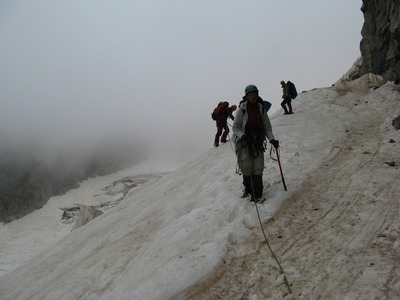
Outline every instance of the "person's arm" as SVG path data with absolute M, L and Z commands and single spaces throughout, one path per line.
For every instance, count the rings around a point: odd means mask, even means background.
M 229 112 L 229 118 L 232 120 L 234 120 L 234 118 L 232 109 L 230 109 Z
M 239 108 L 234 119 L 234 121 L 232 127 L 233 134 L 234 138 L 234 142 L 236 142 L 242 138 L 242 137 L 245 133 L 245 128 L 243 128 L 243 126 L 244 110 L 241 108 Z

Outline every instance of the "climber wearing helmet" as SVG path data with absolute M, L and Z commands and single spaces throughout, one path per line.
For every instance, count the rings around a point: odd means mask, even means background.
M 265 149 L 264 142 L 266 137 L 273 146 L 279 148 L 279 143 L 274 137 L 270 121 L 267 112 L 262 105 L 263 101 L 259 96 L 259 92 L 256 86 L 252 85 L 248 85 L 245 89 L 245 95 L 238 109 L 232 128 L 239 168 L 243 174 L 243 182 L 244 188 L 243 199 L 251 195 L 251 201 L 258 202 L 263 202 L 263 183 L 262 176 L 264 168 L 264 153 Z

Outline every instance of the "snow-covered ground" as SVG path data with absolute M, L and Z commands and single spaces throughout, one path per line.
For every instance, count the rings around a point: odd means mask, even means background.
M 235 173 L 236 160 L 232 145 L 228 143 L 210 150 L 191 162 L 179 167 L 145 164 L 114 174 L 85 181 L 80 188 L 51 199 L 45 207 L 19 220 L 0 226 L 0 299 L 263 299 L 400 299 L 400 242 L 399 185 L 400 130 L 396 131 L 390 122 L 400 114 L 400 87 L 391 83 L 381 86 L 379 77 L 367 75 L 355 81 L 337 83 L 334 87 L 316 89 L 302 93 L 294 101 L 294 115 L 283 116 L 280 111 L 271 116 L 274 134 L 281 144 L 281 160 L 288 191 L 284 191 L 277 162 L 271 159 L 267 150 L 264 178 L 266 203 L 257 206 L 269 242 L 284 270 L 294 295 L 289 295 L 280 270 L 265 242 L 258 219 L 255 205 L 241 198 L 241 177 Z M 153 175 L 152 179 L 131 190 L 118 205 L 83 226 L 71 231 L 73 224 L 61 223 L 62 209 L 76 204 L 95 205 L 114 200 L 121 194 L 107 195 L 104 189 L 121 179 L 140 175 Z M 210 142 L 215 133 L 210 131 Z M 394 167 L 385 162 L 396 162 Z

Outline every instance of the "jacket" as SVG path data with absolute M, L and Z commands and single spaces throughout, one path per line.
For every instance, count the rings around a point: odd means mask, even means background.
M 290 88 L 288 84 L 287 83 L 281 88 L 283 89 L 283 93 L 282 97 L 283 99 L 290 98 L 291 98 L 290 92 Z
M 232 126 L 233 135 L 232 138 L 235 143 L 239 141 L 245 133 L 246 124 L 248 119 L 248 117 L 246 109 L 247 105 L 247 101 L 243 101 L 239 106 Z M 258 104 L 259 109 L 262 116 L 263 122 L 264 132 L 269 141 L 273 140 L 274 136 L 272 131 L 272 127 L 267 113 L 263 108 L 262 100 L 261 103 L 259 101 Z
M 221 116 L 224 121 L 226 122 L 228 118 L 228 117 L 233 120 L 234 120 L 234 117 L 232 113 L 232 108 L 230 107 L 225 108 L 221 113 Z

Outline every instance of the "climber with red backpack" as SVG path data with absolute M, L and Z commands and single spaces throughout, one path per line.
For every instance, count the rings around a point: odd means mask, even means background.
M 229 103 L 226 101 L 222 102 L 220 102 L 211 115 L 212 119 L 216 121 L 217 132 L 215 136 L 214 143 L 214 147 L 218 147 L 219 146 L 220 136 L 222 144 L 227 142 L 227 137 L 229 133 L 229 130 L 227 122 L 228 117 L 234 120 L 234 115 L 233 117 L 232 112 L 236 110 L 237 106 L 233 105 L 229 108 Z

